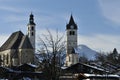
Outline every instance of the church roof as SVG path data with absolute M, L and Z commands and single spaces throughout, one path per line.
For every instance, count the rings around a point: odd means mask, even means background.
M 21 49 L 29 49 L 33 48 L 27 35 L 25 36 L 23 36 L 22 39 L 21 43 L 19 47 Z
M 33 47 L 32 47 L 30 42 L 29 39 L 25 39 L 24 36 L 24 34 L 20 31 L 18 31 L 11 34 L 11 35 L 5 43 L 0 47 L 0 51 L 3 51 L 9 49 L 17 49 L 23 47 L 21 48 L 25 47 L 23 48 L 28 48 L 29 45 L 29 48 L 33 49 Z M 25 46 L 28 45 L 27 47 Z M 24 42 L 24 44 L 22 43 Z M 26 41 L 24 41 L 24 40 L 25 40 Z M 28 42 L 27 43 L 27 41 L 28 41 Z
M 16 51 L 12 54 L 12 58 L 18 58 L 18 50 L 14 50 Z
M 74 26 L 74 29 L 78 29 L 77 28 L 76 22 L 75 24 L 72 14 L 69 21 L 70 22 L 66 25 L 66 29 L 71 29 L 70 26 Z

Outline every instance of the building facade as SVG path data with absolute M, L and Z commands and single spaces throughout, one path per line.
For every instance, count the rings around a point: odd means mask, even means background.
M 16 66 L 26 63 L 34 63 L 34 59 L 35 45 L 35 28 L 34 17 L 32 13 L 31 13 L 29 18 L 28 29 L 28 33 L 29 34 L 25 35 L 20 31 L 17 31 L 11 34 L 11 35 L 7 40 L 0 48 L 0 52 L 1 66 L 11 67 L 12 66 Z

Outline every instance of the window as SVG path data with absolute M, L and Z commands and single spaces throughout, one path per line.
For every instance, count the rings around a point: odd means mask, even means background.
M 71 30 L 70 32 L 70 36 L 72 34 Z
M 34 30 L 34 27 L 32 25 L 31 30 Z
M 2 64 L 2 58 L 0 54 L 0 67 Z
M 72 34 L 75 35 L 75 32 L 73 30 Z
M 3 53 L 3 65 L 5 65 L 5 55 Z
M 70 31 L 70 35 L 75 35 L 75 31 Z
M 6 58 L 6 64 L 8 64 L 9 60 L 9 55 L 7 53 Z
M 34 34 L 32 31 L 31 35 L 33 36 Z
M 0 56 L 1 61 L 2 59 L 0 54 Z

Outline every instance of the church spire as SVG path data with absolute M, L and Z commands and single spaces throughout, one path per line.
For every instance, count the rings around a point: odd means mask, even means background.
M 74 27 L 73 29 L 77 29 L 77 26 L 72 15 L 72 13 L 69 21 L 70 22 L 66 25 L 66 29 L 71 29 L 70 25 L 71 26 L 75 26 Z
M 69 24 L 75 24 L 72 14 L 71 15 L 70 19 Z
M 35 25 L 34 20 L 34 16 L 31 12 L 29 19 L 29 23 L 27 24 L 31 25 Z

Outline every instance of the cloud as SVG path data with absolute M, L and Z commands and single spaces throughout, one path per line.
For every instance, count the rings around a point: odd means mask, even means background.
M 110 20 L 111 21 L 120 25 L 120 7 L 119 3 L 120 5 L 120 0 L 98 0 L 98 2 L 99 2 L 102 13 L 106 19 Z
M 1 4 L 0 9 L 1 10 L 8 11 L 12 12 L 19 13 L 22 11 L 14 7 L 8 6 L 2 6 Z
M 0 34 L 0 45 L 1 47 L 3 43 L 8 39 L 9 35 L 2 34 L 1 36 Z
M 38 30 L 36 34 L 36 39 L 38 43 L 39 39 L 39 36 L 41 38 L 45 38 L 44 35 L 49 35 L 48 30 L 50 32 L 54 39 L 55 37 L 56 39 L 57 33 L 57 31 L 58 31 L 58 35 L 60 35 L 57 37 L 62 37 L 63 35 L 63 40 L 66 36 L 65 37 L 65 32 L 61 32 L 58 30 L 56 29 L 56 30 L 50 29 L 41 29 L 43 30 Z
M 78 35 L 78 44 L 82 44 L 86 45 L 92 49 L 97 51 L 100 52 L 100 51 L 109 52 L 113 50 L 113 48 L 117 48 L 118 51 L 120 51 L 120 47 L 119 44 L 120 46 L 119 40 L 120 42 L 120 37 L 119 36 L 109 35 L 101 34 L 98 34 L 89 36 L 82 35 Z M 43 38 L 43 34 L 47 35 L 46 34 L 47 32 L 48 34 L 47 29 L 41 29 L 43 30 L 38 30 L 37 33 L 36 39 L 37 43 L 36 41 L 37 47 L 39 43 L 39 39 L 38 38 L 39 36 Z M 9 35 L 2 34 L 1 36 L 0 34 L 0 46 L 8 39 Z M 64 34 L 63 40 L 66 40 L 66 36 L 65 32 L 60 32 L 58 29 L 58 32 L 60 36 L 63 36 Z M 56 32 L 57 30 L 49 29 L 53 36 L 54 38 L 56 36 Z M 37 50 L 39 48 L 38 46 Z
M 113 50 L 113 48 L 117 48 L 118 50 L 119 51 L 120 51 L 120 47 L 119 44 L 120 46 L 119 40 L 120 42 L 120 38 L 117 34 L 116 36 L 114 35 L 99 34 L 95 34 L 97 35 L 90 35 L 92 36 L 88 35 L 90 36 L 82 35 L 78 35 L 78 46 L 80 44 L 84 44 L 91 48 L 92 49 L 97 50 L 95 51 L 101 52 L 99 51 L 109 52 Z M 42 36 L 42 34 L 46 34 L 47 32 L 47 30 L 45 29 L 41 30 L 40 29 L 37 33 L 37 37 L 40 36 Z M 59 32 L 60 37 L 61 36 L 64 35 L 64 40 L 66 40 L 66 36 L 65 32 Z M 50 31 L 55 38 L 56 32 L 56 31 L 52 29 L 50 29 Z
M 80 35 L 78 38 L 79 44 L 84 44 L 95 50 L 100 51 L 102 51 L 109 52 L 113 50 L 113 48 L 117 48 L 120 52 L 120 48 L 119 44 L 120 46 L 119 40 L 120 42 L 120 37 L 119 36 L 109 35 L 101 34 L 97 34 L 95 35 L 88 36 Z
M 54 29 L 65 30 L 65 26 L 66 28 L 65 24 L 66 26 L 66 20 L 67 22 L 66 17 L 65 15 L 67 14 L 62 13 L 64 14 L 61 13 L 60 15 L 59 12 L 56 16 L 56 14 L 52 14 L 44 13 L 44 10 L 43 12 L 39 12 L 39 14 L 35 14 L 35 18 L 34 16 L 35 20 L 36 26 L 38 29 L 46 29 L 47 28 L 52 29 L 56 30 Z M 45 14 L 42 14 L 43 13 Z
M 3 18 L 3 21 L 6 22 L 14 23 L 19 22 L 20 24 L 21 21 L 25 21 L 26 19 L 26 21 L 28 20 L 24 17 L 26 16 L 22 16 L 12 15 L 7 15 L 6 17 L 8 18 Z

